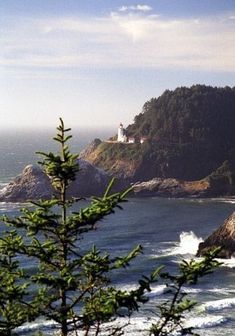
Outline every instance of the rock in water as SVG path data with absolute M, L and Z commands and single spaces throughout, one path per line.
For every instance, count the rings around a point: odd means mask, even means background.
M 53 195 L 53 190 L 50 184 L 50 179 L 45 175 L 40 167 L 35 165 L 29 165 L 24 168 L 21 174 L 16 177 L 0 191 L 0 201 L 11 202 L 22 202 L 30 200 L 47 199 Z M 80 170 L 77 175 L 77 179 L 71 184 L 68 190 L 68 195 L 76 197 L 85 197 L 101 195 L 104 191 L 108 183 L 111 178 L 101 169 L 97 168 L 85 160 L 79 159 Z
M 214 232 L 203 242 L 199 244 L 198 253 L 197 251 L 197 256 L 203 256 L 207 251 L 217 247 L 221 247 L 222 249 L 219 255 L 219 257 L 224 258 L 228 258 L 235 257 L 235 212 L 233 212 L 231 216 L 225 220 L 225 222 Z
M 52 190 L 50 184 L 49 178 L 42 172 L 41 168 L 35 165 L 27 165 L 23 170 L 21 174 L 17 176 L 7 185 L 0 191 L 0 201 L 13 202 L 20 202 L 29 200 L 33 200 L 41 198 L 49 198 L 52 194 Z
M 102 195 L 109 182 L 111 178 L 108 174 L 101 169 L 96 167 L 90 163 L 82 159 L 79 159 L 79 164 L 80 170 L 77 174 L 76 179 L 70 186 L 68 190 L 70 196 L 79 197 L 83 196 L 85 197 L 94 196 L 98 196 Z

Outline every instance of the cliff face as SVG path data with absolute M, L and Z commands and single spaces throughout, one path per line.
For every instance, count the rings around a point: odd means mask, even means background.
M 100 142 L 94 149 L 94 141 L 80 154 L 80 158 L 81 158 L 104 170 L 109 174 L 118 178 L 125 179 L 128 181 L 132 181 L 135 180 L 136 172 L 139 166 L 141 165 L 143 153 L 142 153 L 140 144 L 129 144 L 106 142 Z
M 222 258 L 228 258 L 235 257 L 235 212 L 233 212 L 231 216 L 225 220 L 225 222 L 213 233 L 203 242 L 199 244 L 198 253 L 197 251 L 197 256 L 203 256 L 205 252 L 212 249 L 217 247 L 221 247 L 222 249 L 219 256 Z
M 97 148 L 102 142 L 100 139 L 96 138 L 89 144 L 89 146 L 83 150 L 80 154 L 80 158 L 88 157 L 94 153 Z
M 171 159 L 166 162 L 159 149 L 159 154 L 157 157 L 156 152 L 152 151 L 153 147 L 149 143 L 139 144 L 128 144 L 104 142 L 100 142 L 92 151 L 93 144 L 84 151 L 82 157 L 96 166 L 101 168 L 109 174 L 118 178 L 124 181 L 124 185 L 130 183 L 134 184 L 138 182 L 143 182 L 140 189 L 135 193 L 146 195 L 151 193 L 155 195 L 167 194 L 172 196 L 176 193 L 178 195 L 197 195 L 203 197 L 207 197 L 228 196 L 235 195 L 235 166 L 228 161 L 224 162 L 207 176 L 199 179 L 191 179 L 195 174 L 190 175 L 191 171 L 196 169 L 200 171 L 201 160 L 198 156 L 197 164 L 193 161 L 188 160 L 184 157 L 180 157 L 172 163 Z M 172 188 L 171 185 L 176 180 L 177 188 Z M 184 175 L 185 179 L 174 177 Z M 181 174 L 176 173 L 180 170 L 182 170 Z M 150 191 L 148 185 L 152 186 Z

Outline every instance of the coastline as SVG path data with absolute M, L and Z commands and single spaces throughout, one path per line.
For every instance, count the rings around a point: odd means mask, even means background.
M 235 199 L 233 189 L 229 189 L 227 185 L 216 184 L 208 178 L 196 181 L 185 181 L 174 178 L 164 178 L 156 177 L 147 181 L 131 182 L 125 179 L 117 178 L 114 187 L 114 192 L 127 189 L 132 185 L 132 190 L 128 196 L 136 198 L 143 197 L 183 198 L 195 199 L 222 198 L 228 198 Z M 52 197 L 53 193 L 49 178 L 43 172 L 39 166 L 35 165 L 27 165 L 19 175 L 12 179 L 7 183 L 4 181 L 0 190 L 0 202 L 26 202 L 30 200 L 47 199 Z M 79 159 L 80 170 L 78 174 L 75 182 L 71 184 L 68 190 L 69 196 L 74 197 L 82 197 L 101 196 L 104 192 L 109 182 L 113 178 L 108 173 L 85 160 Z

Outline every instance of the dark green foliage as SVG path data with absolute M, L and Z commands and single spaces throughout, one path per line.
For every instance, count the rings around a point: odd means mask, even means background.
M 166 90 L 159 98 L 153 98 L 144 104 L 142 113 L 135 117 L 134 124 L 129 126 L 128 131 L 137 136 L 146 135 L 152 138 L 157 138 L 161 141 L 165 141 L 175 143 L 187 143 L 214 139 L 219 142 L 228 143 L 234 143 L 234 134 L 233 130 L 235 125 L 235 118 L 234 114 L 235 108 L 235 88 L 216 88 L 200 85 L 195 85 L 190 88 L 180 87 L 173 91 Z M 218 130 L 218 124 L 220 127 Z
M 217 192 L 218 197 L 219 196 L 224 193 L 222 192 L 224 191 L 226 185 L 227 193 L 229 195 L 233 195 L 235 192 L 235 165 L 233 161 L 234 160 L 227 160 L 222 163 L 223 164 L 211 174 L 207 177 L 210 183 Z M 216 196 L 215 194 L 212 196 Z
M 128 126 L 127 130 L 128 134 L 138 137 L 142 135 L 148 136 L 152 144 L 150 150 L 146 151 L 144 159 L 148 158 L 151 154 L 152 167 L 150 169 L 150 175 L 154 176 L 173 177 L 192 180 L 204 177 L 208 175 L 226 160 L 230 161 L 234 160 L 235 133 L 235 88 L 226 87 L 224 88 L 216 88 L 200 85 L 195 85 L 190 88 L 182 87 L 172 91 L 167 90 L 158 98 L 153 98 L 144 104 L 142 113 L 135 117 L 133 124 Z
M 30 318 L 30 314 L 28 314 L 28 309 L 27 305 L 23 302 L 26 292 L 28 285 L 27 283 L 22 283 L 23 275 L 24 277 L 23 270 L 19 268 L 19 263 L 15 259 L 15 253 L 11 250 L 19 247 L 20 242 L 15 232 L 11 232 L 5 239 L 0 238 L 0 282 L 1 286 L 0 293 L 0 332 L 2 336 L 7 335 L 5 336 L 11 335 L 11 331 L 22 324 Z M 10 246 L 14 247 L 12 249 L 8 247 Z

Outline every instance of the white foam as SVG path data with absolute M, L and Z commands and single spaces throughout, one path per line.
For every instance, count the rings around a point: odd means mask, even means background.
M 219 300 L 209 301 L 203 304 L 198 308 L 203 310 L 208 311 L 218 311 L 223 309 L 226 308 L 234 307 L 235 305 L 235 297 L 231 298 L 221 299 Z
M 119 318 L 112 322 L 104 323 L 102 329 L 102 335 L 108 335 L 108 331 L 110 327 L 123 326 L 124 333 L 132 336 L 149 335 L 149 329 L 153 323 L 157 323 L 158 319 L 157 317 L 141 317 L 137 316 L 130 319 L 126 318 Z M 223 323 L 228 319 L 222 316 L 217 316 L 205 315 L 203 316 L 188 318 L 184 321 L 183 326 L 186 328 L 192 327 L 198 329 L 214 327 Z M 17 330 L 20 334 L 25 332 L 37 330 L 42 327 L 47 328 L 54 328 L 59 325 L 52 321 L 40 320 L 36 321 L 38 322 L 30 323 L 26 323 L 28 324 L 18 328 Z M 79 331 L 78 334 L 80 336 L 84 335 L 84 331 Z M 176 331 L 173 335 L 179 335 Z M 75 334 L 72 332 L 71 336 Z
M 183 327 L 188 328 L 204 329 L 214 327 L 219 325 L 227 321 L 227 319 L 223 316 L 203 315 L 205 316 L 193 317 L 188 317 L 183 323 Z M 125 327 L 124 328 L 125 333 L 132 336 L 137 335 L 149 335 L 149 330 L 151 326 L 153 323 L 157 323 L 158 319 L 153 317 L 149 318 L 135 317 L 130 319 L 130 323 Z M 127 320 L 128 319 L 118 319 L 114 324 L 118 323 L 124 325 Z M 180 335 L 180 334 L 179 330 L 177 333 L 177 331 L 170 335 Z
M 178 254 L 182 255 L 189 254 L 195 255 L 197 253 L 199 242 L 200 244 L 203 240 L 202 238 L 198 238 L 193 231 L 189 231 L 191 232 L 182 232 L 180 235 L 180 241 L 170 254 L 172 255 L 176 255 Z
M 25 203 L 15 202 L 16 203 L 10 202 L 0 202 L 0 211 L 9 212 L 20 209 L 26 206 L 30 206 L 32 204 L 28 203 L 23 202 Z
M 145 296 L 149 298 L 152 298 L 157 296 L 163 294 L 167 287 L 165 286 L 167 285 L 159 285 L 157 286 L 151 286 L 151 292 L 147 292 L 146 290 Z M 125 290 L 127 291 L 136 290 L 138 288 L 138 284 L 130 284 L 122 286 L 117 286 L 118 289 L 125 291 Z
M 127 292 L 134 290 L 136 290 L 138 288 L 138 284 L 136 283 L 129 283 L 131 284 L 121 285 L 117 285 L 116 288 L 123 291 L 129 291 Z
M 235 268 L 235 258 L 227 259 L 219 259 L 219 258 L 215 260 L 219 261 L 221 263 L 223 264 L 221 265 L 222 267 Z
M 151 259 L 155 259 L 159 257 L 162 257 L 167 256 L 165 257 L 172 255 L 173 248 L 172 247 L 168 248 L 159 250 L 155 250 L 155 252 L 153 249 L 154 254 L 153 252 L 153 254 L 149 254 L 149 256 Z
M 195 294 L 200 293 L 205 290 L 200 288 L 187 287 L 183 287 L 182 290 L 184 293 L 191 294 Z
M 151 292 L 147 292 L 146 295 L 146 296 L 150 298 L 155 297 L 164 293 L 167 288 L 166 285 L 160 285 L 152 288 L 151 286 Z
M 169 247 L 167 246 L 167 247 L 160 250 L 161 251 L 156 251 L 156 254 L 151 254 L 150 257 L 153 258 L 165 256 L 180 255 L 185 255 L 189 254 L 194 256 L 197 252 L 199 244 L 199 243 L 203 242 L 203 239 L 196 236 L 196 234 L 192 231 L 187 232 L 184 231 L 180 234 L 179 238 L 179 242 L 165 242 L 161 244 L 168 245 L 172 245 Z M 172 247 L 173 243 L 175 245 Z M 154 250 L 151 251 L 155 252 Z
M 235 289 L 229 288 L 217 287 L 213 287 L 215 288 L 207 289 L 205 291 L 204 287 L 202 290 L 203 292 L 207 291 L 208 292 L 221 294 L 226 295 L 228 295 L 232 293 L 235 293 Z
M 231 197 L 227 198 L 213 198 L 210 200 L 222 203 L 226 203 L 235 204 L 235 199 L 234 197 Z
M 58 324 L 55 322 L 51 320 L 50 320 L 39 319 L 34 322 L 29 322 L 17 328 L 17 332 L 22 333 L 24 332 L 38 330 L 38 329 L 43 327 L 44 328 L 53 328 L 58 327 Z
M 110 335 L 110 328 L 122 327 L 124 329 L 122 329 L 125 335 L 136 336 L 141 336 L 145 335 L 145 336 L 149 335 L 149 330 L 152 324 L 157 322 L 158 319 L 153 317 L 149 318 L 141 317 L 133 317 L 129 320 L 128 318 L 121 318 L 121 317 L 112 322 L 104 323 L 101 328 L 101 335 L 106 336 Z M 77 332 L 79 336 L 85 335 L 81 332 Z M 72 334 L 71 336 L 76 336 Z
M 235 197 L 221 197 L 217 198 L 206 198 L 202 199 L 198 198 L 192 199 L 187 199 L 188 202 L 201 203 L 216 203 L 214 202 L 222 203 L 226 203 L 235 204 Z M 181 199 L 184 201 L 185 201 L 185 199 Z
M 221 324 L 227 321 L 227 319 L 223 316 L 217 316 L 207 315 L 205 316 L 188 318 L 185 322 L 184 325 L 184 327 L 189 328 L 191 327 L 199 329 L 206 328 L 210 328 Z
M 7 182 L 0 182 L 0 191 L 2 189 L 10 183 Z
M 228 288 L 216 287 L 212 288 L 196 287 L 184 287 L 182 288 L 183 292 L 184 292 L 188 294 L 192 294 L 209 293 L 214 293 L 219 294 L 228 295 L 232 293 L 235 293 L 235 289 Z

